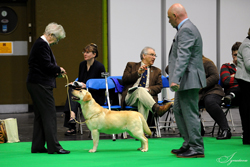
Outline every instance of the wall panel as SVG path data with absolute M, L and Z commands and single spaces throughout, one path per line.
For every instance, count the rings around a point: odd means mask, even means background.
M 231 48 L 232 46 L 236 41 L 241 42 L 247 37 L 248 30 L 250 27 L 250 21 L 249 23 L 250 14 L 249 10 L 250 2 L 249 0 L 221 0 L 221 7 L 220 12 L 221 10 L 220 29 L 220 37 L 221 41 L 220 46 L 221 46 L 220 55 L 220 66 L 225 63 L 232 61 Z
M 154 65 L 160 68 L 161 62 L 161 21 L 160 0 L 125 0 L 109 0 L 109 47 L 110 69 L 110 75 L 122 75 L 126 65 L 128 61 L 136 62 L 140 62 L 140 53 L 142 49 L 146 46 L 152 47 L 156 50 L 157 58 Z

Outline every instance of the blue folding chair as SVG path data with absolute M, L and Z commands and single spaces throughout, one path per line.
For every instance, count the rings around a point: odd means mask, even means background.
M 115 85 L 115 80 L 114 82 L 115 78 L 117 80 L 122 80 L 122 76 L 109 76 L 108 78 L 112 79 Z M 125 106 L 125 110 L 137 110 L 137 107 L 129 106 Z M 120 103 L 120 98 L 122 97 L 120 97 L 122 93 L 122 90 L 117 90 L 119 89 L 116 90 L 119 95 L 119 101 Z
M 168 78 L 170 77 L 166 76 L 166 77 L 162 75 L 161 77 L 162 81 L 162 83 L 163 87 L 161 88 L 169 88 L 169 82 Z M 162 101 L 158 101 L 158 104 L 162 104 L 164 102 Z
M 112 105 L 110 104 L 109 89 L 113 89 L 115 88 L 115 84 L 113 82 L 110 78 L 107 78 L 107 83 L 106 85 L 106 80 L 103 78 L 99 78 L 101 79 L 89 79 L 86 84 L 87 91 L 89 89 L 101 90 L 102 89 L 106 90 L 106 104 L 108 104 L 101 107 L 106 108 L 110 110 L 114 109 L 117 110 L 121 109 L 121 106 L 117 105 Z

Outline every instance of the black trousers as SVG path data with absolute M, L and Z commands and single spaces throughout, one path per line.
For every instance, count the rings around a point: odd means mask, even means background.
M 206 110 L 209 114 L 217 123 L 222 130 L 230 129 L 230 128 L 227 121 L 226 117 L 221 107 L 222 101 L 222 97 L 220 95 L 214 94 L 207 94 L 204 99 L 198 104 L 204 106 L 205 106 Z
M 238 81 L 241 91 L 242 89 L 240 96 L 239 109 L 241 120 L 243 132 L 243 143 L 250 143 L 250 82 L 247 82 L 243 80 L 239 79 L 236 80 Z
M 51 87 L 47 87 L 40 84 L 27 83 L 27 88 L 31 96 L 33 102 L 34 108 L 34 115 L 35 113 L 33 132 L 32 146 L 31 151 L 39 151 L 44 149 L 45 147 L 45 143 L 47 143 L 48 154 L 49 153 L 53 153 L 57 151 L 62 148 L 57 139 L 57 128 L 56 111 L 54 99 L 53 94 L 53 88 Z

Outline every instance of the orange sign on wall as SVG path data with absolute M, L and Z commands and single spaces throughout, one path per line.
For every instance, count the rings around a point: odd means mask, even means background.
M 13 42 L 0 42 L 0 55 L 7 54 L 13 54 Z

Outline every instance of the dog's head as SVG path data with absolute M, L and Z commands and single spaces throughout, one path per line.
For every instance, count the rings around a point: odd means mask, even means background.
M 87 91 L 85 89 L 81 89 L 79 90 L 73 89 L 72 92 L 73 96 L 70 98 L 74 101 L 80 102 L 82 101 L 87 102 L 85 101 L 90 101 L 92 99 L 92 95 Z

